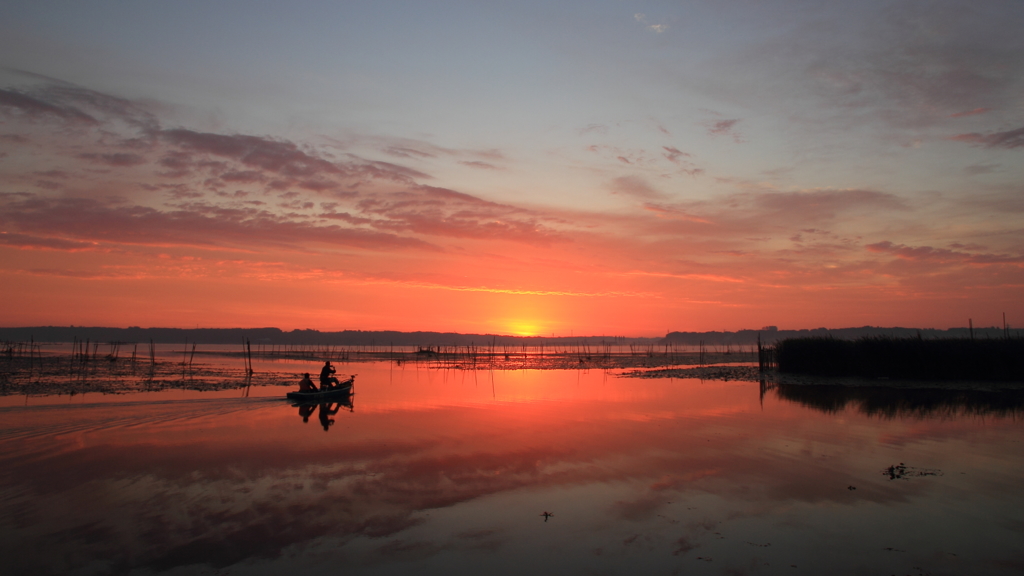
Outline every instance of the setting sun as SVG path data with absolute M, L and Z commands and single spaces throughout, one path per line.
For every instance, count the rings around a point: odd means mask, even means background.
M 540 334 L 541 327 L 538 324 L 524 321 L 515 321 L 508 324 L 508 330 L 510 334 L 522 336 L 535 336 Z

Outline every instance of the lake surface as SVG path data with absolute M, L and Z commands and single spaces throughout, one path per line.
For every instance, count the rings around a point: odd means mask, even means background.
M 340 366 L 338 372 L 360 372 L 351 406 L 312 407 L 303 411 L 282 399 L 289 386 L 210 392 L 167 390 L 152 393 L 1 398 L 0 407 L 0 571 L 4 574 L 281 574 L 495 573 L 500 574 L 1018 574 L 1024 571 L 1024 403 L 1018 393 L 862 392 L 829 388 L 762 388 L 758 383 L 624 378 L 598 371 L 443 371 L 383 363 Z

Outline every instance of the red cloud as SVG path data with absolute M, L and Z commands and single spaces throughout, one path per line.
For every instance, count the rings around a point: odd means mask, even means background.
M 0 213 L 0 224 L 6 228 L 29 231 L 52 230 L 60 232 L 49 239 L 51 249 L 71 249 L 83 241 L 103 241 L 116 243 L 149 245 L 226 246 L 256 249 L 271 247 L 297 249 L 312 243 L 340 245 L 375 250 L 384 250 L 412 248 L 434 250 L 434 246 L 424 241 L 371 230 L 333 226 L 321 226 L 254 208 L 228 208 L 200 203 L 181 205 L 176 210 L 164 211 L 144 206 L 107 204 L 87 199 L 47 199 L 33 196 L 26 199 L 8 200 Z M 12 238 L 24 242 L 27 237 L 20 235 Z
M 78 154 L 78 157 L 87 160 L 108 165 L 114 167 L 129 167 L 139 165 L 146 162 L 145 158 L 137 154 L 125 153 L 111 153 L 107 154 L 89 153 Z
M 561 234 L 542 225 L 540 215 L 512 206 L 486 201 L 470 195 L 443 188 L 424 186 L 419 186 L 407 191 L 388 195 L 376 195 L 359 201 L 358 207 L 363 213 L 378 216 L 371 225 L 378 229 L 394 231 L 406 231 L 421 234 L 447 237 L 503 240 L 542 245 L 565 239 Z
M 727 119 L 729 120 L 709 121 L 702 123 L 707 129 L 709 135 L 714 136 L 732 136 L 737 143 L 741 142 L 739 133 L 734 131 L 734 127 L 741 119 Z
M 492 170 L 497 169 L 497 166 L 486 162 L 478 161 L 459 161 L 460 164 L 472 167 L 484 169 L 488 169 Z
M 0 244 L 19 248 L 46 249 L 70 251 L 74 251 L 95 248 L 95 244 L 88 242 L 84 242 L 59 238 L 45 237 L 0 231 Z
M 674 163 L 678 163 L 678 159 L 681 157 L 691 157 L 691 154 L 681 151 L 674 147 L 667 146 L 663 146 L 663 149 L 666 151 L 665 156 L 668 160 Z
M 961 112 L 952 114 L 948 117 L 963 117 L 976 115 L 985 113 L 990 111 L 990 108 L 975 108 L 975 109 L 968 111 Z
M 965 142 L 987 148 L 1002 148 L 1011 149 L 1020 147 L 1024 147 L 1024 127 L 1013 130 L 988 134 L 972 133 L 962 134 L 951 137 L 950 140 Z
M 891 254 L 905 260 L 938 262 L 943 263 L 957 262 L 977 264 L 993 264 L 1012 263 L 1017 264 L 1024 263 L 1024 256 L 999 255 L 995 254 L 976 254 L 955 251 L 928 246 L 912 247 L 887 241 L 867 245 L 866 249 L 871 252 Z
M 292 177 L 311 177 L 322 173 L 341 174 L 341 170 L 331 162 L 303 153 L 294 143 L 244 135 L 224 135 L 197 132 L 184 129 L 162 130 L 161 137 L 166 141 L 191 151 L 206 153 L 237 160 L 248 166 L 254 167 Z
M 661 198 L 662 194 L 650 186 L 644 179 L 637 176 L 626 176 L 616 178 L 611 182 L 612 193 L 615 194 L 635 197 L 645 199 L 654 199 Z

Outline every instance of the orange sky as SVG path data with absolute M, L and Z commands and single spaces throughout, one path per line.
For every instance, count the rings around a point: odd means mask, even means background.
M 105 124 L 78 126 L 60 118 L 23 116 L 7 120 L 7 128 L 27 127 L 34 133 L 23 141 L 7 138 L 5 165 L 9 191 L 2 196 L 0 311 L 5 325 L 277 326 L 282 328 L 427 330 L 532 334 L 656 335 L 671 330 L 730 330 L 771 325 L 792 328 L 892 325 L 934 327 L 999 324 L 1004 310 L 1013 322 L 1022 316 L 1022 259 L 1010 244 L 998 250 L 966 244 L 980 235 L 978 215 L 956 201 L 934 206 L 871 190 L 821 189 L 736 191 L 708 201 L 630 199 L 617 210 L 571 209 L 487 199 L 421 183 L 398 167 L 359 160 L 328 160 L 328 154 L 271 138 L 191 132 L 186 140 L 144 132 L 145 147 L 118 153 L 117 143 L 96 153 L 79 153 L 101 139 Z M 936 211 L 947 229 L 962 229 L 965 242 L 950 248 L 904 243 Z M 992 215 L 995 229 L 1016 219 Z M 130 107 L 119 114 L 142 114 Z
M 223 6 L 202 16 L 161 6 L 46 14 L 26 5 L 0 14 L 18 33 L 0 34 L 0 324 L 423 330 L 533 334 L 659 335 L 671 330 L 877 326 L 948 327 L 1024 322 L 1024 171 L 1020 100 L 1024 69 L 1018 26 L 1024 11 L 967 12 L 945 5 L 923 16 L 896 9 L 831 12 L 831 7 L 737 17 L 732 11 L 703 7 L 700 27 L 677 8 L 585 7 L 589 23 L 558 26 L 557 10 L 543 23 L 513 10 L 392 14 L 386 27 L 373 7 L 313 8 L 270 14 L 261 9 L 240 22 Z M 821 20 L 839 23 L 828 33 L 815 27 Z

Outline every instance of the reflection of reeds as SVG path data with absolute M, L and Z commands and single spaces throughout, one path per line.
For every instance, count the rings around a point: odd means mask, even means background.
M 113 341 L 108 343 L 110 350 L 106 357 L 107 361 L 115 362 L 119 359 L 119 350 L 122 343 L 118 341 Z
M 797 403 L 827 413 L 837 413 L 850 408 L 869 416 L 875 416 L 888 419 L 910 417 L 915 418 L 981 416 L 1016 417 L 1024 414 L 1024 390 L 979 391 L 972 390 L 917 389 L 878 387 L 816 386 L 778 384 L 774 389 L 779 398 Z
M 763 373 L 767 371 L 778 367 L 777 360 L 777 347 L 774 345 L 767 345 L 763 344 L 760 337 L 760 333 L 758 333 L 757 342 L 757 352 L 759 372 Z
M 781 372 L 800 373 L 827 376 L 856 376 L 860 377 L 941 380 L 998 380 L 1005 381 L 1024 380 L 1024 339 L 1016 338 L 975 340 L 962 338 L 926 340 L 918 338 L 867 337 L 852 341 L 829 338 L 804 338 L 783 340 L 776 344 L 778 367 Z
M 250 376 L 253 374 L 252 354 L 251 347 L 251 343 L 247 337 L 243 343 L 243 357 L 245 365 L 246 374 Z

